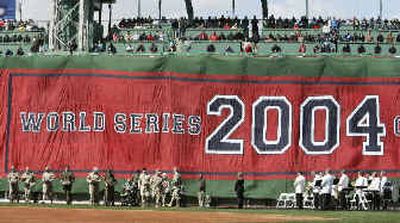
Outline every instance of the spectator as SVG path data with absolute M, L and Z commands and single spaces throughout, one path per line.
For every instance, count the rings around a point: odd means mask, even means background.
M 234 53 L 234 51 L 231 46 L 229 46 L 225 49 L 225 53 Z
M 154 41 L 155 40 L 154 36 L 150 33 L 146 36 L 146 40 L 149 41 Z
M 280 46 L 279 46 L 276 44 L 275 43 L 271 49 L 272 52 L 275 53 L 280 53 L 282 51 Z
M 136 49 L 136 53 L 143 53 L 147 50 L 145 50 L 145 46 L 141 43 L 141 45 L 140 43 Z
M 208 36 L 204 31 L 200 33 L 198 37 L 199 40 L 208 40 Z
M 343 48 L 343 52 L 346 53 L 351 53 L 351 48 L 349 44 L 347 43 Z
M 253 53 L 253 46 L 251 42 L 247 41 L 245 41 L 244 43 L 243 41 L 242 47 L 244 52 L 247 53 Z
M 384 42 L 384 38 L 382 34 L 383 33 L 379 33 L 377 37 L 377 41 L 380 43 L 383 43 Z
M 394 45 L 393 43 L 392 46 L 388 49 L 390 50 L 388 50 L 391 55 L 395 55 L 397 52 L 397 50 L 395 46 Z
M 300 45 L 298 52 L 304 54 L 306 53 L 307 49 L 305 44 L 304 43 L 303 41 Z
M 366 50 L 364 46 L 363 45 L 362 43 L 358 48 L 357 51 L 359 54 L 362 54 L 366 52 Z
M 107 52 L 110 54 L 116 54 L 117 52 L 116 47 L 112 44 L 114 43 L 110 43 L 108 47 L 107 48 Z
M 207 52 L 210 53 L 214 53 L 216 50 L 215 46 L 212 44 L 211 44 L 207 46 Z
M 20 46 L 17 50 L 17 51 L 16 55 L 19 56 L 23 56 L 24 55 L 24 51 Z
M 374 53 L 376 54 L 380 54 L 382 50 L 381 45 L 380 47 L 379 43 L 377 43 L 374 49 Z
M 75 40 L 73 40 L 68 43 L 68 48 L 71 55 L 73 54 L 73 52 L 77 50 L 78 46 Z
M 365 42 L 370 43 L 374 41 L 372 34 L 371 35 L 371 31 L 370 29 L 365 37 Z
M 386 37 L 386 42 L 390 44 L 394 43 L 394 37 L 392 33 L 393 32 L 389 32 Z
M 158 48 L 156 44 L 154 43 L 152 43 L 150 47 L 150 52 L 153 53 L 157 53 L 158 52 Z
M 13 56 L 14 53 L 12 53 L 14 52 L 9 49 L 7 49 L 5 53 L 5 56 L 8 57 Z
M 216 32 L 213 32 L 211 36 L 210 34 L 209 40 L 214 41 L 218 41 L 219 39 L 218 34 L 217 36 Z
M 135 50 L 134 49 L 131 44 L 128 44 L 126 48 L 126 52 L 131 53 Z

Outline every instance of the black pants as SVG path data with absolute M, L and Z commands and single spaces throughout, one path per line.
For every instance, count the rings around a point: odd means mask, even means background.
M 296 193 L 296 202 L 297 206 L 299 209 L 303 209 L 303 194 L 300 193 Z
M 373 194 L 373 202 L 372 200 L 373 206 L 373 210 L 380 210 L 380 206 L 381 200 L 380 192 L 378 191 L 374 191 Z
M 328 210 L 330 208 L 331 198 L 331 194 L 323 194 L 322 197 L 323 195 L 322 206 L 322 210 Z
M 313 193 L 314 199 L 314 205 L 315 209 L 319 209 L 320 205 L 320 194 L 318 193 Z
M 63 189 L 65 194 L 65 198 L 68 205 L 70 205 L 72 201 L 72 194 L 71 196 L 72 185 L 63 185 Z
M 237 195 L 237 200 L 238 208 L 241 209 L 243 208 L 244 200 L 244 193 L 238 192 Z
M 348 208 L 347 209 L 347 204 L 346 195 L 347 193 L 343 191 L 342 191 L 340 192 L 339 193 L 339 203 L 342 210 L 347 210 Z
M 106 187 L 105 192 L 105 205 L 108 206 L 114 206 L 114 187 Z

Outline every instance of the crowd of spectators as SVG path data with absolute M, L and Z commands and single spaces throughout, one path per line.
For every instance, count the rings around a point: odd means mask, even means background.
M 45 31 L 45 29 L 43 28 L 39 28 L 39 27 L 33 20 L 21 21 L 6 20 L 0 19 L 0 31 L 17 31 L 21 32 L 30 31 Z

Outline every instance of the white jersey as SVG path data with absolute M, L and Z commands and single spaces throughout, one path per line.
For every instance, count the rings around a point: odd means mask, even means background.
M 321 184 L 322 188 L 321 193 L 324 194 L 331 194 L 332 192 L 332 187 L 334 179 L 334 178 L 331 174 L 327 174 L 322 178 L 322 182 Z
M 320 174 L 316 174 L 314 177 L 312 185 L 313 187 L 313 193 L 317 193 L 316 194 L 320 193 L 321 189 L 321 187 L 320 186 L 316 186 L 317 181 L 323 180 L 322 179 L 322 178 Z
M 295 193 L 298 194 L 303 194 L 305 190 L 305 187 L 306 181 L 304 176 L 300 175 L 301 176 L 297 176 L 294 182 Z
M 343 189 L 348 188 L 349 182 L 350 181 L 348 176 L 346 174 L 342 174 L 339 180 L 338 185 L 338 190 L 340 193 Z
M 368 182 L 366 178 L 362 176 L 361 176 L 357 178 L 355 185 L 355 187 L 366 187 L 368 186 Z
M 386 176 L 382 176 L 380 184 L 380 190 L 383 194 L 383 188 L 385 184 L 386 184 L 388 180 Z
M 376 178 L 372 178 L 372 180 L 368 188 L 369 190 L 374 191 L 380 191 L 381 189 L 381 185 L 380 187 L 381 181 L 379 177 L 374 177 Z
M 51 172 L 44 172 L 42 176 L 42 178 L 43 182 L 47 182 L 48 183 L 52 182 L 55 178 L 55 175 Z

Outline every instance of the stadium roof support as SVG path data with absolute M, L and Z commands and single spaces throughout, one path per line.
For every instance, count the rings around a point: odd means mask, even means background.
M 190 20 L 193 20 L 194 16 L 194 12 L 193 7 L 192 0 L 184 0 L 185 2 L 187 12 L 188 16 L 189 21 Z
M 268 17 L 268 0 L 261 0 L 262 9 L 262 13 L 263 19 L 267 19 Z
M 70 43 L 76 42 L 79 51 L 89 51 L 93 42 L 93 37 L 94 11 L 96 7 L 102 3 L 109 2 L 111 3 L 116 1 L 92 0 L 51 0 L 51 18 L 49 30 L 49 49 L 53 51 L 68 50 Z

